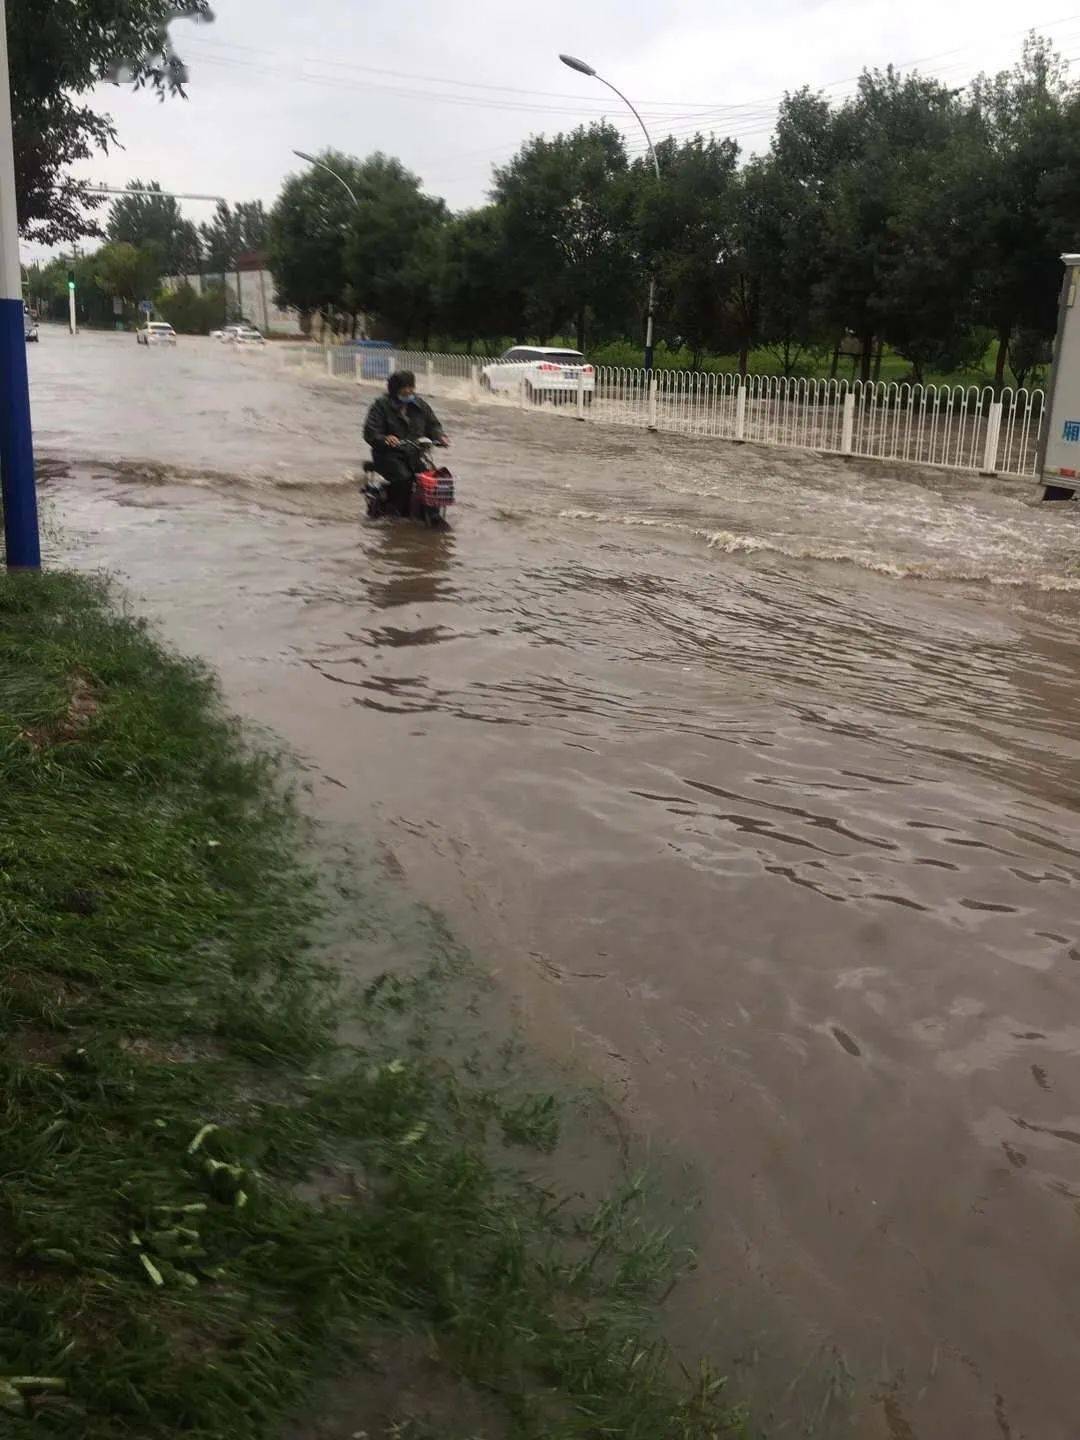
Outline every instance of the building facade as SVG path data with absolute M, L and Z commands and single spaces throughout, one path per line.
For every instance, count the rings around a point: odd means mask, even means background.
M 161 282 L 163 289 L 174 291 L 186 283 L 199 294 L 226 286 L 230 320 L 241 319 L 255 326 L 266 336 L 300 337 L 305 333 L 299 311 L 279 308 L 274 297 L 274 281 L 264 253 L 251 252 L 238 257 L 236 270 L 224 276 L 217 274 L 166 277 Z

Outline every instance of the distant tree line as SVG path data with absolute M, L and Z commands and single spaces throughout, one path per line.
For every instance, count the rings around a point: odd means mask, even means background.
M 267 215 L 260 200 L 231 206 L 219 201 L 212 218 L 198 226 L 184 217 L 178 201 L 162 193 L 159 183 L 134 179 L 127 189 L 153 193 L 121 195 L 111 206 L 105 227 L 106 243 L 87 254 L 57 258 L 47 265 L 33 267 L 28 277 L 29 298 L 53 319 L 67 317 L 69 270 L 75 272 L 80 321 L 87 325 L 113 326 L 117 320 L 132 322 L 141 299 L 157 300 L 159 312 L 185 333 L 205 333 L 236 316 L 235 300 L 230 298 L 228 278 L 243 253 L 265 251 L 268 241 Z M 163 278 L 196 277 L 198 282 L 162 292 Z
M 1046 358 L 1055 323 L 1061 252 L 1080 247 L 1080 91 L 1049 41 L 1032 35 L 1016 67 L 958 90 L 916 72 L 866 71 L 853 96 L 836 105 L 808 88 L 785 96 L 769 151 L 743 162 L 736 141 L 703 136 L 659 141 L 660 182 L 646 156 L 631 157 L 619 132 L 607 123 L 531 140 L 493 174 L 489 205 L 454 215 L 396 160 L 380 154 L 361 160 L 329 150 L 319 157 L 346 180 L 358 202 L 325 170 L 314 168 L 289 178 L 269 218 L 270 253 L 280 302 L 350 332 L 364 315 L 380 335 L 425 346 L 435 337 L 483 350 L 500 341 L 574 336 L 579 347 L 642 335 L 648 274 L 658 283 L 658 338 L 688 351 L 694 364 L 708 354 L 735 355 L 744 372 L 752 352 L 768 348 L 785 374 L 852 352 L 869 379 L 875 341 L 904 358 L 912 376 L 977 367 L 995 341 L 995 380 L 1023 382 Z

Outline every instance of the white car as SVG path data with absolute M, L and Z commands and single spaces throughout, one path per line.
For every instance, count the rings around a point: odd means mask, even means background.
M 177 335 L 172 325 L 166 322 L 156 322 L 150 321 L 136 332 L 137 343 L 149 346 L 153 344 L 177 345 Z
M 24 337 L 27 343 L 38 342 L 39 338 L 38 324 L 28 308 L 24 304 Z
M 499 359 L 484 366 L 481 372 L 481 384 L 487 391 L 519 394 L 523 385 L 527 399 L 567 400 L 576 395 L 580 378 L 587 402 L 591 400 L 595 387 L 594 367 L 587 363 L 582 352 L 551 347 L 516 346 L 506 351 Z
M 212 337 L 224 342 L 238 345 L 266 345 L 266 339 L 255 327 L 244 324 L 236 324 L 225 327 L 222 331 L 212 332 Z

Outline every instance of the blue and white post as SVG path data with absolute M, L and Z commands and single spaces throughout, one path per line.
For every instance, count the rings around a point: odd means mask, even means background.
M 40 568 L 40 548 L 33 453 L 14 165 L 6 9 L 5 0 L 0 0 L 0 479 L 2 486 L 7 569 L 12 570 L 36 570 Z

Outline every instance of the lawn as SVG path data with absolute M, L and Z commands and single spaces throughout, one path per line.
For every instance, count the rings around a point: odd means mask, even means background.
M 673 1244 L 651 1224 L 641 1185 L 624 1176 L 605 1197 L 562 1192 L 550 1177 L 570 1101 L 524 1080 L 509 1040 L 496 1057 L 470 1012 L 486 987 L 436 918 L 422 914 L 398 936 L 345 857 L 330 860 L 290 796 L 290 766 L 252 742 L 223 709 L 213 679 L 197 664 L 168 652 L 98 583 L 60 574 L 0 578 L 0 1204 L 0 1428 L 4 1435 L 79 1440 L 252 1440 L 320 1434 L 528 1440 L 710 1440 L 739 1432 L 721 1385 L 708 1371 L 682 1375 L 647 1318 L 672 1281 Z M 321 1430 L 316 1383 L 349 1377 L 348 1429 Z M 399 1409 L 404 1389 L 442 1394 L 439 1426 Z M 412 1359 L 397 1380 L 384 1362 L 388 1347 Z

